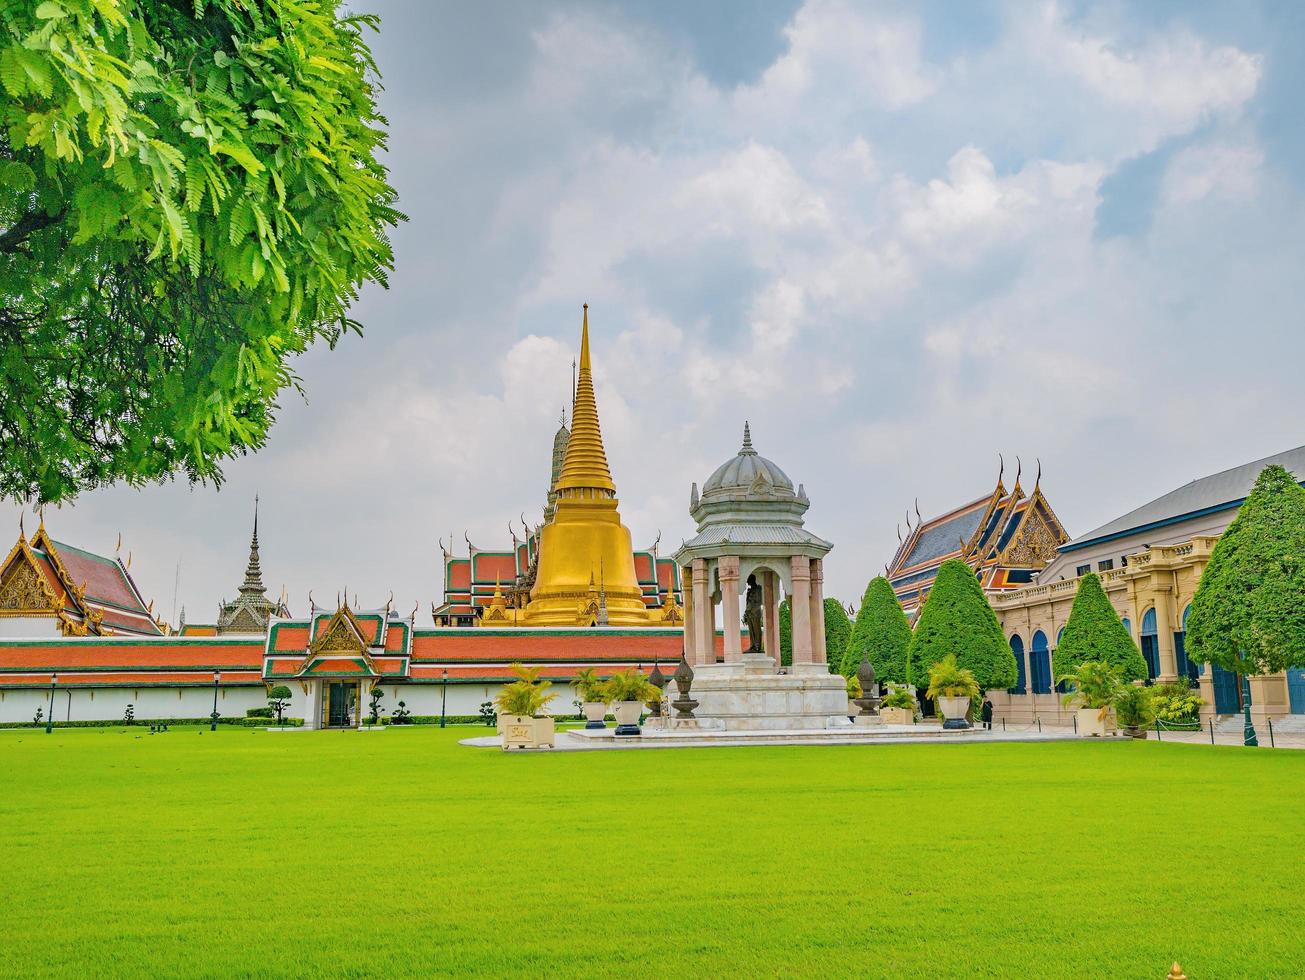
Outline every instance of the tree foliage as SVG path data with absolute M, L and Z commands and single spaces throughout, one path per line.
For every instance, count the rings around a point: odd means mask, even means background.
M 220 461 L 264 445 L 280 391 L 295 382 L 287 360 L 320 339 L 334 345 L 344 331 L 361 329 L 347 311 L 364 282 L 384 283 L 393 258 L 385 229 L 402 219 L 378 155 L 385 145 L 384 121 L 376 108 L 377 72 L 362 31 L 377 24 L 371 16 L 337 16 L 333 0 L 21 0 L 0 5 L 0 353 L 5 383 L 0 389 L 0 496 L 54 501 L 117 479 L 139 484 L 181 471 L 193 480 L 220 479 Z
M 839 668 L 845 676 L 853 676 L 864 658 L 868 658 L 881 682 L 907 683 L 907 657 L 911 639 L 911 627 L 889 582 L 884 576 L 877 576 L 867 586 Z M 925 677 L 914 678 L 922 683 Z
M 1083 662 L 1102 661 L 1114 667 L 1124 681 L 1145 680 L 1148 675 L 1147 665 L 1140 651 L 1107 597 L 1096 574 L 1090 573 L 1082 578 L 1067 622 L 1053 655 L 1053 671 L 1058 680 L 1076 671 Z
M 953 653 L 960 667 L 969 669 L 983 688 L 1008 688 L 1018 679 L 1016 663 L 997 618 L 972 571 L 966 563 L 958 559 L 950 559 L 942 564 L 922 609 L 912 637 L 909 653 L 913 681 L 918 684 L 928 677 L 930 668 Z
M 1217 543 L 1195 593 L 1186 625 L 1186 649 L 1192 658 L 1244 674 L 1274 673 L 1305 663 L 1305 491 L 1282 466 L 1265 467 L 1250 494 Z

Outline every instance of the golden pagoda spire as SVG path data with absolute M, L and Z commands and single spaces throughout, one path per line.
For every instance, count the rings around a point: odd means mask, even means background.
M 596 489 L 614 495 L 615 489 L 603 446 L 592 377 L 588 333 L 587 304 L 584 304 L 580 359 L 571 424 L 571 431 L 561 472 L 557 484 L 557 490 Z

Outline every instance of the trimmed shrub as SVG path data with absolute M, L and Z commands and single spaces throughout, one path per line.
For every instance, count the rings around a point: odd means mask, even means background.
M 908 650 L 911 642 L 911 628 L 889 581 L 882 575 L 872 580 L 867 586 L 839 666 L 839 671 L 845 676 L 854 676 L 864 657 L 868 658 L 875 670 L 877 679 L 882 682 L 907 683 Z M 914 679 L 923 682 L 924 676 Z
M 104 720 L 91 720 L 55 721 L 55 728 L 125 728 L 123 720 L 102 719 Z M 165 724 L 172 727 L 181 726 L 209 726 L 210 718 L 206 716 L 201 718 L 189 718 L 135 719 L 135 724 Z M 268 727 L 267 718 L 239 718 L 219 717 L 218 725 L 234 727 Z M 17 728 L 32 727 L 32 722 L 0 722 L 0 728 Z M 299 718 L 285 718 L 283 724 L 287 727 L 302 727 L 305 721 Z
M 275 714 L 274 709 L 270 706 L 264 706 L 247 709 L 246 714 L 246 718 L 274 718 Z
M 1017 679 L 1016 662 L 995 614 L 969 565 L 958 559 L 950 559 L 940 566 L 933 588 L 929 592 L 911 640 L 909 651 L 913 683 L 920 684 L 929 676 L 930 669 L 949 655 L 955 655 L 958 666 L 970 670 L 982 689 L 1011 687 Z
M 1275 673 L 1305 663 L 1305 491 L 1282 466 L 1268 466 L 1261 473 L 1248 497 L 1217 543 L 1196 589 L 1186 627 L 1186 648 L 1191 659 L 1216 665 L 1243 674 Z
M 1058 681 L 1075 672 L 1086 662 L 1104 662 L 1110 664 L 1124 681 L 1145 680 L 1148 675 L 1146 662 L 1107 597 L 1096 574 L 1089 573 L 1082 578 L 1066 626 L 1053 655 L 1053 673 Z
M 779 608 L 779 618 L 781 665 L 792 665 L 792 625 L 791 602 L 789 597 L 785 597 L 781 602 Z

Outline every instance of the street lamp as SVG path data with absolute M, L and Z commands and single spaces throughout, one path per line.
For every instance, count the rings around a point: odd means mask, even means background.
M 46 722 L 45 733 L 49 735 L 52 731 L 55 696 L 55 690 L 57 679 L 57 673 L 52 672 L 51 679 L 51 686 L 49 710 Z
M 210 717 L 211 721 L 210 731 L 216 732 L 217 722 L 219 717 L 218 710 L 218 688 L 221 676 L 220 671 L 215 670 L 213 675 L 214 683 L 214 694 L 213 709 Z
M 442 673 L 442 690 L 441 707 L 440 728 L 446 728 L 446 704 L 447 690 L 448 670 L 444 669 Z
M 1244 746 L 1251 747 L 1258 747 L 1258 738 L 1252 723 L 1250 710 L 1251 694 L 1248 674 L 1241 674 L 1243 689 L 1244 731 Z

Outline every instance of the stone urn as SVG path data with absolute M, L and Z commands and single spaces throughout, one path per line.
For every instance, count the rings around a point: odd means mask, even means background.
M 514 748 L 538 748 L 554 746 L 555 726 L 553 717 L 536 717 L 512 715 L 500 715 L 499 719 L 502 727 L 502 749 L 507 750 Z
M 619 701 L 612 705 L 617 724 L 615 734 L 619 736 L 636 736 L 641 734 L 639 722 L 644 706 L 641 701 Z
M 602 729 L 606 728 L 605 720 L 608 708 L 606 702 L 582 702 L 582 711 L 586 720 L 585 729 Z
M 1081 707 L 1076 710 L 1077 730 L 1079 735 L 1097 737 L 1116 734 L 1117 728 L 1114 708 L 1110 708 L 1103 713 L 1100 708 L 1085 708 Z
M 963 696 L 957 697 L 939 696 L 937 700 L 939 711 L 944 719 L 942 727 L 947 730 L 961 730 L 971 728 L 970 724 L 965 718 L 971 704 L 971 699 Z

